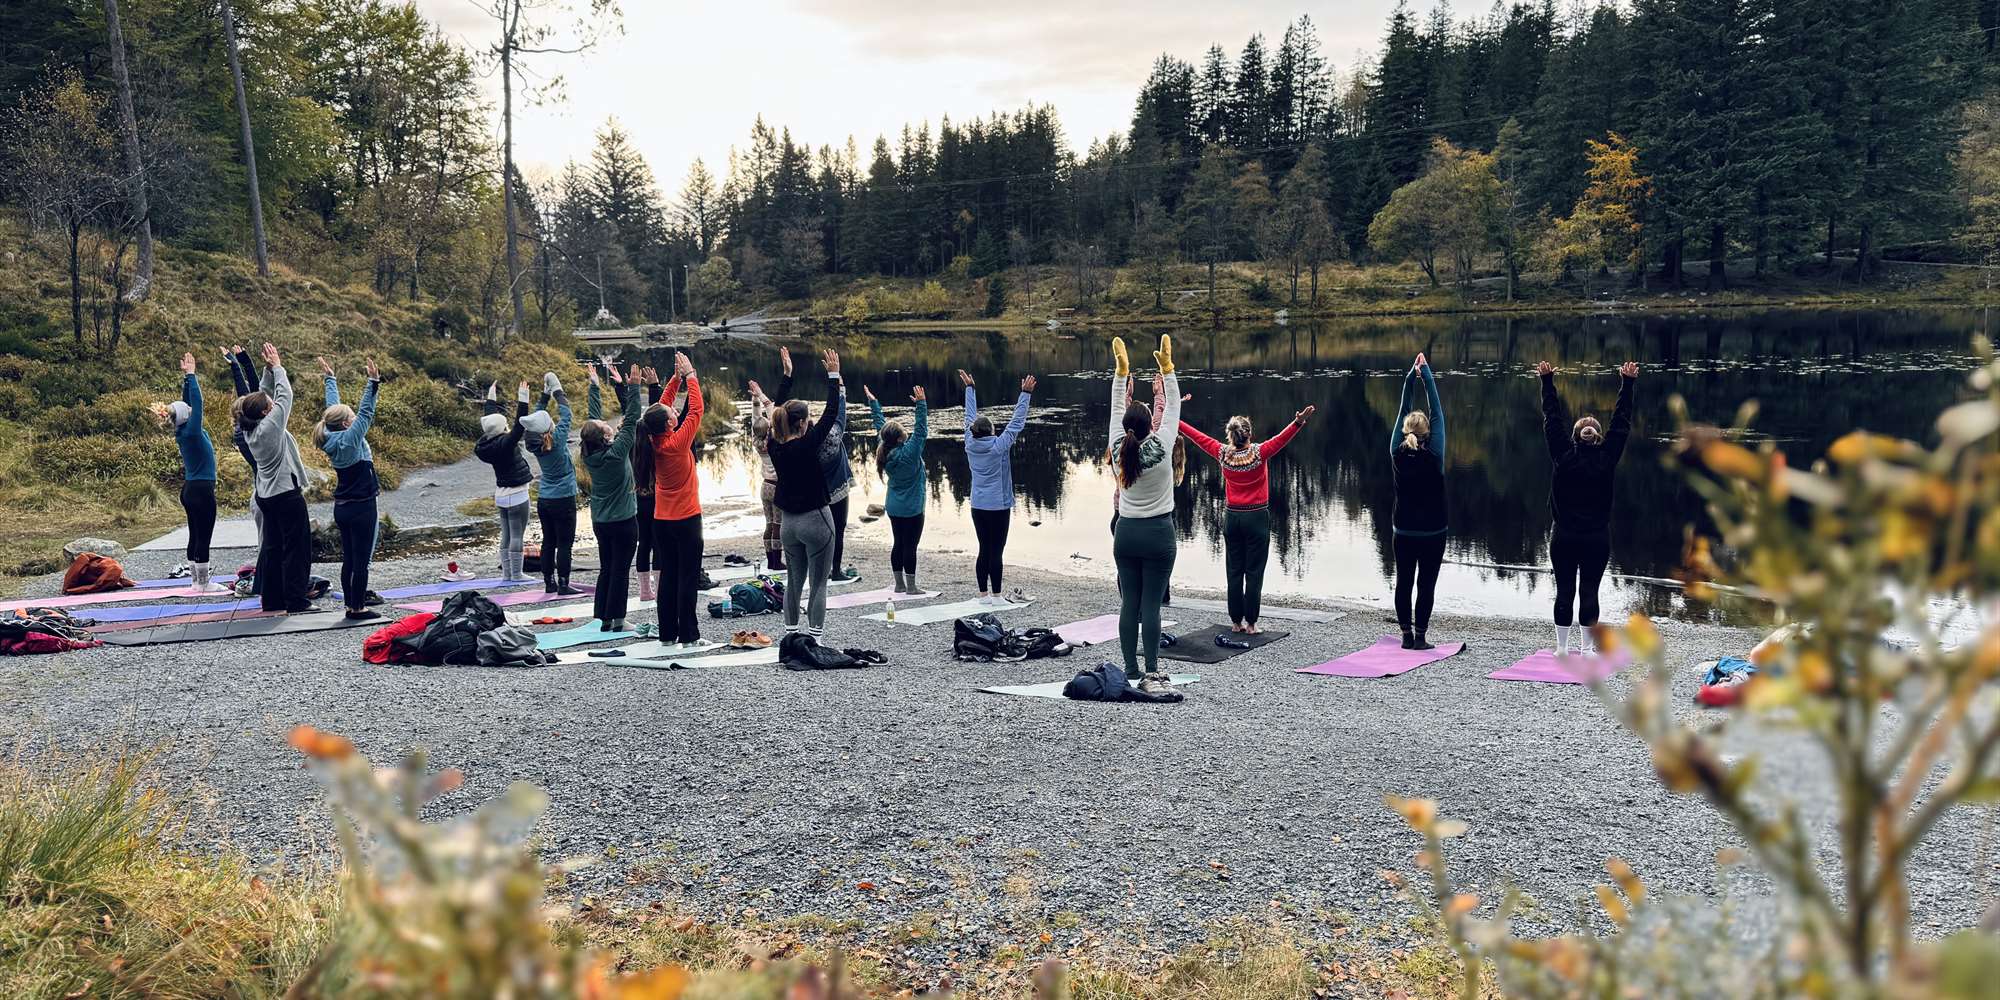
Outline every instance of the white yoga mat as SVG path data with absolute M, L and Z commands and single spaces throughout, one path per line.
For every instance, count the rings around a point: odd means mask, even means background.
M 574 618 L 580 622 L 590 620 L 596 611 L 593 603 L 580 603 L 553 607 L 531 607 L 521 610 L 509 610 L 504 613 L 508 624 L 523 626 L 532 625 L 538 618 Z
M 1063 690 L 1069 681 L 1063 681 L 1024 685 L 996 686 L 978 688 L 979 692 L 1016 696 L 1064 700 Z M 1201 680 L 1200 675 L 1170 674 L 1170 683 L 1176 686 L 1186 685 Z
M 985 605 L 976 599 L 898 610 L 896 625 L 921 625 L 953 620 L 969 615 L 988 612 L 997 613 L 1018 610 L 1030 606 L 1026 604 Z M 868 620 L 886 622 L 886 611 L 862 616 Z
M 624 652 L 624 658 L 635 659 L 678 659 L 700 655 L 724 647 L 722 643 L 704 640 L 695 647 L 686 649 L 678 648 L 678 644 L 669 644 L 654 640 L 644 640 L 617 646 Z M 584 663 L 599 658 L 588 657 L 587 651 L 575 650 L 559 653 L 557 658 L 559 663 Z
M 1347 615 L 1341 612 L 1301 608 L 1290 608 L 1268 605 L 1263 605 L 1260 610 L 1260 617 L 1320 623 L 1328 623 L 1342 619 Z M 1227 602 L 1198 598 L 1189 598 L 1176 596 L 1171 607 L 1175 609 L 1186 609 L 1208 611 L 1227 615 L 1228 611 Z
M 258 547 L 259 538 L 255 522 L 249 519 L 217 521 L 210 547 L 216 549 L 254 549 Z M 179 550 L 187 548 L 188 530 L 184 525 L 167 534 L 138 546 L 133 551 Z
M 649 658 L 628 656 L 613 658 L 585 658 L 582 663 L 588 665 L 609 665 L 664 670 L 681 669 L 704 669 L 759 665 L 776 665 L 779 661 L 779 651 L 775 645 L 764 649 L 690 656 Z M 573 662 L 566 659 L 559 659 L 564 663 Z

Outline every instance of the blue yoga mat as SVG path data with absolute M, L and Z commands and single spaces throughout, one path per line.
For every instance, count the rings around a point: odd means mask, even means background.
M 89 608 L 87 614 L 79 613 L 76 617 L 96 620 L 102 622 L 123 622 L 142 621 L 188 614 L 201 614 L 247 610 L 256 611 L 261 603 L 258 598 L 247 598 L 228 602 L 192 604 L 188 603 L 143 605 L 106 608 Z
M 523 585 L 521 581 L 510 583 L 500 578 L 481 578 L 471 580 L 442 582 L 402 587 L 378 591 L 378 595 L 388 600 L 400 600 L 416 597 L 431 596 L 476 589 L 481 590 Z M 330 597 L 334 600 L 342 600 L 343 594 L 336 590 Z

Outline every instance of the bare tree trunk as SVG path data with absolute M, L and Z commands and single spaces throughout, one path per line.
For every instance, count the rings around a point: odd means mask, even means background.
M 67 224 L 69 246 L 68 263 L 68 272 L 71 295 L 71 310 L 74 340 L 80 345 L 83 339 L 83 329 L 80 254 L 81 221 L 73 219 Z
M 227 53 L 239 115 L 240 133 L 248 186 L 249 209 L 254 241 L 254 255 L 259 275 L 268 277 L 269 271 L 267 240 L 263 220 L 260 191 L 251 121 L 248 108 L 235 21 L 230 0 L 221 0 L 221 12 Z
M 144 166 L 140 150 L 132 91 L 117 0 L 104 0 L 113 70 L 117 86 L 127 170 L 130 174 L 129 190 L 132 210 L 138 222 L 138 258 L 131 287 L 125 298 L 132 302 L 144 301 L 150 293 L 154 267 L 154 251 Z
M 524 302 L 519 282 L 519 264 L 515 201 L 513 188 L 514 168 L 512 124 L 512 58 L 520 10 L 518 0 L 508 0 L 501 41 L 501 52 L 503 87 L 503 174 L 502 181 L 507 273 L 512 310 L 510 334 L 518 337 L 523 330 Z

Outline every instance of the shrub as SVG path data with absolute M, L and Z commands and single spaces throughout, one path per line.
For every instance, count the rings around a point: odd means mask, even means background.
M 421 436 L 428 432 L 470 440 L 477 435 L 480 410 L 447 385 L 424 378 L 402 378 L 384 383 L 379 393 L 377 424 L 400 435 Z

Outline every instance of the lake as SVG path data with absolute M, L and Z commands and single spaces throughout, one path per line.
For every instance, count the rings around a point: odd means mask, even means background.
M 1416 352 L 1429 353 L 1449 422 L 1448 490 L 1452 534 L 1437 597 L 1441 611 L 1541 617 L 1553 595 L 1552 579 L 1529 568 L 1547 566 L 1549 461 L 1541 436 L 1535 362 L 1546 359 L 1563 369 L 1557 383 L 1574 412 L 1609 417 L 1623 360 L 1640 362 L 1635 433 L 1618 474 L 1611 572 L 1636 577 L 1668 577 L 1679 564 L 1685 526 L 1701 517 L 1700 501 L 1660 459 L 1675 433 L 1668 398 L 1679 393 L 1697 420 L 1728 423 L 1746 399 L 1761 403 L 1756 427 L 1799 460 L 1815 456 L 1850 428 L 1925 439 L 1937 412 L 1963 392 L 1963 376 L 1972 368 L 1971 337 L 1991 324 L 1982 310 L 1694 312 L 1662 316 L 1427 317 L 1173 331 L 1187 421 L 1217 437 L 1230 414 L 1243 413 L 1266 438 L 1308 403 L 1319 408 L 1310 424 L 1272 464 L 1273 551 L 1266 590 L 1387 605 L 1393 573 L 1389 527 L 1394 498 L 1386 449 L 1404 374 Z M 1018 500 L 1008 562 L 1091 576 L 1111 576 L 1112 479 L 1101 459 L 1109 417 L 1110 336 L 1120 332 L 1147 365 L 1159 331 L 881 332 L 817 339 L 730 338 L 701 344 L 691 355 L 707 380 L 740 388 L 752 377 L 776 392 L 779 343 L 791 346 L 803 372 L 818 373 L 817 347 L 839 349 L 854 401 L 855 514 L 884 497 L 871 460 L 874 436 L 858 391 L 865 385 L 907 421 L 910 387 L 925 385 L 933 406 L 924 558 L 970 560 L 972 540 L 957 367 L 975 375 L 984 412 L 1004 423 L 1024 373 L 1041 378 L 1030 422 L 1014 451 Z M 1215 462 L 1192 451 L 1176 514 L 1182 541 L 1175 576 L 1191 585 L 1222 586 L 1223 483 Z M 1605 616 L 1641 607 L 1656 615 L 1711 616 L 1668 586 L 1617 578 L 1606 584 Z M 746 438 L 712 441 L 701 466 L 705 492 L 746 493 L 756 472 Z M 850 532 L 887 543 L 887 522 L 850 526 Z M 1140 397 L 1150 401 L 1150 371 L 1142 369 Z M 818 398 L 817 380 L 801 381 L 801 395 Z

